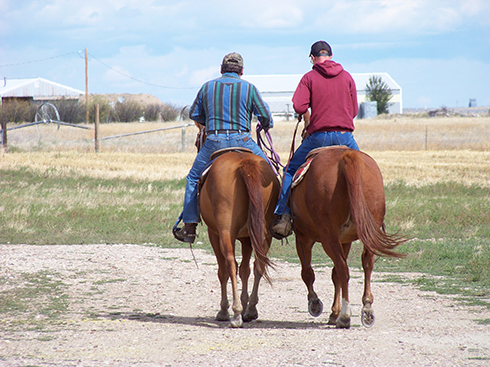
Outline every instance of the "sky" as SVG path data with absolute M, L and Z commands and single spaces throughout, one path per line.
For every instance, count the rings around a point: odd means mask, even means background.
M 204 82 L 218 77 L 223 56 L 231 52 L 239 52 L 244 58 L 244 80 L 247 75 L 303 74 L 312 69 L 308 55 L 311 45 L 318 40 L 325 40 L 332 46 L 333 59 L 351 73 L 387 72 L 402 88 L 403 108 L 467 107 L 470 99 L 476 99 L 477 106 L 490 106 L 490 0 L 246 0 L 240 1 L 219 0 L 0 0 L 0 79 L 41 77 L 85 92 L 85 48 L 88 54 L 88 93 L 147 93 L 156 96 L 163 102 L 178 106 L 190 105 Z

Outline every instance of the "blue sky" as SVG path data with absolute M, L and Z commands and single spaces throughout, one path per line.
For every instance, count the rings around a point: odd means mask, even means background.
M 402 88 L 404 108 L 467 107 L 470 98 L 476 98 L 478 106 L 490 106 L 490 0 L 346 0 L 342 1 L 316 0 L 247 0 L 234 2 L 229 0 L 45 0 L 0 0 L 0 78 L 41 77 L 85 91 L 85 70 L 84 49 L 88 49 L 89 93 L 147 93 L 155 95 L 164 102 L 182 106 L 191 104 L 202 83 L 218 76 L 222 57 L 228 52 L 240 52 L 244 58 L 244 75 L 289 74 L 303 74 L 311 69 L 308 56 L 311 43 L 321 39 L 331 43 L 335 60 L 351 73 L 387 72 Z

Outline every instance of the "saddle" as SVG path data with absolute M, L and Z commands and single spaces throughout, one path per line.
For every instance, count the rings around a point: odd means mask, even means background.
M 302 164 L 295 173 L 292 180 L 291 188 L 293 188 L 299 184 L 306 174 L 313 159 L 313 158 L 321 152 L 327 149 L 344 149 L 349 147 L 343 146 L 329 146 L 327 147 L 322 147 L 316 148 L 310 151 L 306 157 L 305 159 L 305 163 Z

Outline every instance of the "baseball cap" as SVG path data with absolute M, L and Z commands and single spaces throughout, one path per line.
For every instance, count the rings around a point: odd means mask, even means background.
M 324 50 L 328 52 L 327 54 L 328 56 L 332 55 L 332 51 L 330 46 L 327 42 L 323 41 L 316 41 L 311 47 L 310 56 L 312 56 L 317 57 L 321 55 L 320 52 L 320 51 Z
M 222 65 L 235 65 L 241 67 L 243 67 L 243 59 L 241 55 L 235 52 L 231 53 L 230 53 L 224 56 L 223 60 Z

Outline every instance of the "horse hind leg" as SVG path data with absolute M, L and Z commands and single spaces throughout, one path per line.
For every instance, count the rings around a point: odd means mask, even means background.
M 311 253 L 312 247 L 314 242 L 303 235 L 297 232 L 296 237 L 296 247 L 298 256 L 301 262 L 302 269 L 301 274 L 303 281 L 307 287 L 308 295 L 308 310 L 310 315 L 314 317 L 319 317 L 323 311 L 323 304 L 314 290 L 313 286 L 315 279 L 314 271 L 311 265 L 312 254 Z
M 257 305 L 259 300 L 258 293 L 259 284 L 262 277 L 262 275 L 259 271 L 257 266 L 254 263 L 254 281 L 252 291 L 246 308 L 243 314 L 243 321 L 248 322 L 258 319 L 258 314 Z
M 361 312 L 361 320 L 362 324 L 366 327 L 370 327 L 374 324 L 375 318 L 373 310 L 372 305 L 374 298 L 371 292 L 371 277 L 374 264 L 375 255 L 370 251 L 364 248 L 362 256 L 362 263 L 364 271 L 365 276 L 364 283 L 363 305 Z
M 349 271 L 347 263 L 347 256 L 350 249 L 350 244 L 348 243 L 341 245 L 339 241 L 332 240 L 332 238 L 322 240 L 322 244 L 324 249 L 327 254 L 332 260 L 334 264 L 334 268 L 331 276 L 335 286 L 334 304 L 332 306 L 332 314 L 330 315 L 329 324 L 336 317 L 335 324 L 337 328 L 350 328 L 351 312 L 349 301 L 348 285 L 349 279 Z M 339 297 L 341 293 L 340 313 L 339 310 Z
M 341 283 L 336 270 L 335 265 L 332 271 L 332 281 L 334 285 L 334 300 L 331 308 L 331 312 L 328 323 L 330 325 L 337 325 L 337 321 L 341 313 L 342 306 L 341 301 L 341 289 L 340 285 Z M 347 242 L 342 244 L 342 248 L 344 253 L 345 258 L 347 258 L 350 251 L 351 246 L 351 242 Z
M 258 313 L 256 307 L 255 307 L 258 301 L 257 288 L 258 288 L 257 281 L 257 276 L 256 269 L 254 269 L 254 282 L 252 294 L 249 298 L 248 289 L 248 282 L 250 274 L 250 262 L 252 250 L 249 238 L 241 240 L 242 246 L 242 261 L 239 270 L 239 272 L 242 283 L 241 301 L 243 309 L 242 313 L 242 317 L 244 322 L 248 322 L 254 320 L 258 318 Z
M 209 238 L 211 243 L 217 260 L 218 266 L 218 278 L 220 282 L 221 292 L 220 311 L 217 313 L 216 318 L 217 321 L 229 321 L 230 315 L 228 311 L 229 306 L 229 302 L 227 296 L 227 285 L 229 277 L 226 264 L 226 261 L 223 255 L 219 246 L 219 237 L 215 234 L 208 230 Z
M 231 281 L 232 293 L 233 298 L 232 307 L 234 314 L 230 321 L 230 326 L 234 328 L 239 328 L 243 326 L 243 322 L 242 315 L 243 307 L 239 296 L 237 280 L 237 265 L 234 253 L 232 250 L 226 257 L 226 263 L 229 277 Z

